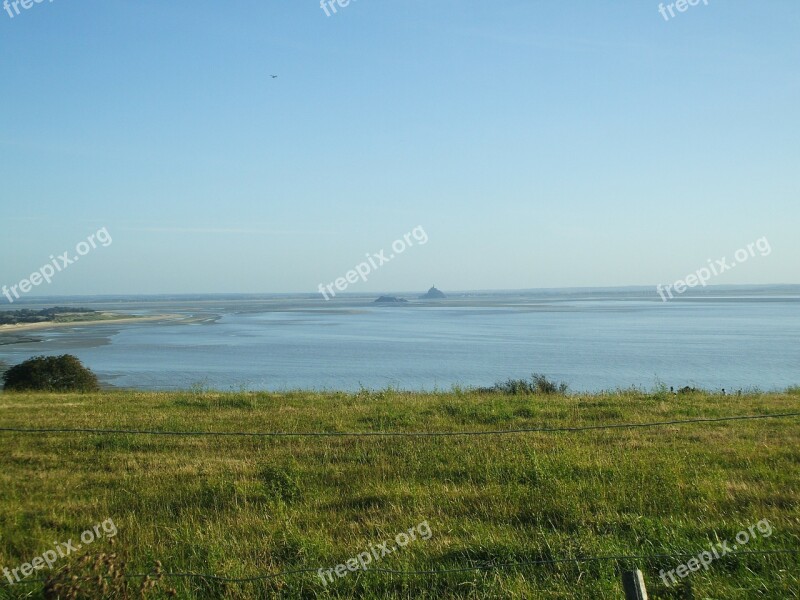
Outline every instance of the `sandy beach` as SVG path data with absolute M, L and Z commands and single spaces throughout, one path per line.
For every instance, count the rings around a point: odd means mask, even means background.
M 188 318 L 186 315 L 172 314 L 163 314 L 151 316 L 126 316 L 120 315 L 116 318 L 67 322 L 59 322 L 49 321 L 37 323 L 27 323 L 11 325 L 0 325 L 0 334 L 7 333 L 15 333 L 23 331 L 29 331 L 65 327 L 70 327 L 117 324 L 125 324 L 158 321 L 168 321 L 182 320 Z

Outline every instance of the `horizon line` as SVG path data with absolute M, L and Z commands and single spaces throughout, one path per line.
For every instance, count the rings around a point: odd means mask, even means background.
M 11 303 L 0 304 L 11 306 L 15 304 L 40 303 L 44 300 L 62 298 L 138 298 L 212 296 L 226 297 L 237 296 L 285 296 L 313 298 L 319 296 L 319 292 L 302 291 L 304 292 L 177 292 L 125 293 L 71 294 L 28 296 Z M 451 290 L 446 294 L 469 294 L 550 292 L 569 291 L 640 291 L 655 289 L 655 285 L 625 285 L 623 286 L 579 286 L 528 288 L 503 288 L 457 289 Z M 691 295 L 696 295 L 700 292 L 712 289 L 725 290 L 748 288 L 792 287 L 800 288 L 800 283 L 772 283 L 768 284 L 728 284 L 708 285 L 702 288 L 692 288 Z M 427 290 L 421 290 L 346 292 L 336 295 L 339 297 L 358 298 L 367 296 L 424 294 Z

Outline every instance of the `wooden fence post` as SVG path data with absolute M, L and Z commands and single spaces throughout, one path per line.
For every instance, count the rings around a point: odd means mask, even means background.
M 625 600 L 649 600 L 645 586 L 643 575 L 641 571 L 637 569 L 638 570 L 623 572 L 623 586 L 625 593 Z

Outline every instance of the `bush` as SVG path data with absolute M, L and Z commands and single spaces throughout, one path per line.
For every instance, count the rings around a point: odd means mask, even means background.
M 546 394 L 565 394 L 569 386 L 564 382 L 560 382 L 557 384 L 548 380 L 546 376 L 539 374 L 532 374 L 532 380 L 535 389 L 535 393 Z
M 4 391 L 90 392 L 99 390 L 99 384 L 96 376 L 90 370 L 83 366 L 78 358 L 72 355 L 65 354 L 61 356 L 53 357 L 40 356 L 34 357 L 12 367 L 3 374 Z
M 519 395 L 536 394 L 547 395 L 556 394 L 563 395 L 567 392 L 568 386 L 565 382 L 556 383 L 548 380 L 546 376 L 534 373 L 530 380 L 522 379 L 511 379 L 497 383 L 492 388 L 477 388 L 478 393 L 500 393 L 508 395 Z
M 680 388 L 677 393 L 680 394 L 686 394 L 699 392 L 700 390 L 697 388 L 692 387 L 688 386 L 683 386 L 685 387 Z

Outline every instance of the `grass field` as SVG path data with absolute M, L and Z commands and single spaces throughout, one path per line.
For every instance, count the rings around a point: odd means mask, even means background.
M 800 555 L 726 555 L 668 588 L 659 577 L 715 543 L 734 542 L 737 533 L 767 519 L 773 534 L 755 535 L 742 551 L 800 550 L 800 419 L 782 418 L 581 431 L 456 437 L 187 437 L 121 434 L 0 432 L 0 567 L 13 568 L 111 518 L 118 535 L 89 544 L 29 578 L 90 573 L 78 560 L 94 560 L 102 553 L 116 552 L 128 573 L 146 573 L 160 561 L 165 572 L 213 574 L 236 579 L 304 568 L 312 571 L 241 584 L 198 578 L 167 578 L 146 597 L 167 597 L 172 587 L 179 598 L 471 598 L 622 599 L 620 570 L 642 569 L 651 598 L 685 598 L 710 599 L 800 598 Z M 0 427 L 141 429 L 166 431 L 403 432 L 472 431 L 648 422 L 798 412 L 800 389 L 785 392 L 736 396 L 631 392 L 565 396 L 382 392 L 340 393 L 186 393 L 0 394 Z M 335 567 L 423 522 L 429 526 L 430 539 L 410 540 L 406 546 L 326 585 L 315 571 Z M 618 560 L 582 560 L 431 574 L 391 574 L 374 569 L 435 571 L 531 561 L 680 553 L 688 556 Z M 10 584 L 0 574 L 0 598 L 43 598 L 43 584 Z M 106 574 L 106 562 L 95 568 Z

